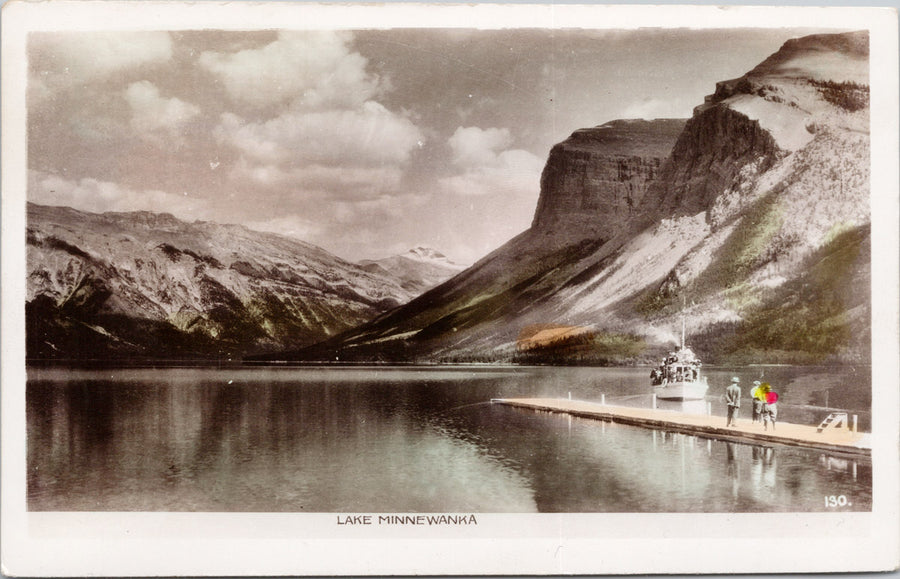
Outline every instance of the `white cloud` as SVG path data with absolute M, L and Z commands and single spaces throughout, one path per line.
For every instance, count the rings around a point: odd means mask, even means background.
M 681 118 L 686 116 L 690 116 L 691 105 L 689 103 L 686 108 L 682 103 L 674 102 L 675 98 L 667 100 L 650 98 L 649 97 L 638 101 L 634 101 L 624 109 L 619 117 L 623 119 L 638 119 L 651 120 L 663 118 Z M 689 112 L 685 116 L 685 111 Z
M 447 192 L 459 195 L 495 195 L 516 196 L 536 194 L 540 186 L 540 177 L 545 161 L 527 151 L 519 149 L 499 150 L 512 144 L 512 138 L 508 129 L 469 127 L 459 127 L 448 141 L 453 153 L 454 165 L 461 169 L 458 174 L 441 179 L 440 184 Z
M 358 201 L 337 201 L 334 205 L 334 215 L 336 223 L 345 225 L 359 223 L 370 223 L 373 219 L 386 218 L 394 220 L 402 218 L 410 208 L 424 205 L 427 201 L 427 197 L 423 195 L 411 194 L 401 195 L 383 195 L 376 198 Z
M 328 197 L 348 199 L 359 199 L 379 196 L 396 189 L 404 173 L 401 168 L 389 165 L 374 167 L 309 165 L 297 168 L 284 168 L 276 164 L 266 163 L 252 163 L 243 158 L 237 161 L 230 175 L 236 182 L 275 188 L 282 192 L 288 190 L 306 198 L 319 197 Z
M 352 204 L 395 197 L 413 150 L 422 145 L 423 133 L 406 113 L 393 112 L 374 99 L 388 88 L 387 82 L 367 71 L 368 60 L 351 50 L 352 32 L 326 32 L 280 32 L 276 40 L 262 47 L 232 52 L 203 52 L 198 63 L 219 78 L 234 101 L 258 110 L 223 113 L 213 133 L 218 145 L 233 147 L 239 156 L 230 173 L 236 184 L 243 184 L 264 196 L 296 204 L 298 199 L 330 199 Z M 339 208 L 345 218 L 349 213 L 347 208 Z
M 270 219 L 260 219 L 246 224 L 253 229 L 288 235 L 319 246 L 345 258 L 358 259 L 362 256 L 372 256 L 373 248 L 378 248 L 374 256 L 381 257 L 387 255 L 381 247 L 389 240 L 397 241 L 397 233 L 391 229 L 385 229 L 384 223 L 393 223 L 409 215 L 408 211 L 424 205 L 429 201 L 425 195 L 405 194 L 396 196 L 383 195 L 376 198 L 357 201 L 342 201 L 327 197 L 315 200 L 291 198 L 278 202 L 283 215 Z M 410 247 L 404 243 L 404 251 Z
M 167 98 L 161 97 L 159 90 L 155 85 L 147 80 L 131 83 L 124 91 L 125 98 L 131 108 L 132 115 L 130 123 L 133 129 L 142 137 L 153 136 L 159 137 L 154 133 L 161 133 L 169 139 L 178 138 L 179 132 L 189 121 L 200 113 L 200 109 L 196 106 L 176 98 Z
M 421 131 L 409 120 L 388 110 L 377 102 L 367 101 L 355 110 L 331 110 L 311 112 L 290 111 L 264 122 L 247 122 L 232 113 L 224 113 L 215 133 L 220 142 L 228 142 L 248 157 L 263 162 L 281 162 L 290 160 L 294 163 L 323 163 L 359 165 L 373 165 L 386 163 L 403 164 L 423 137 Z
M 132 32 L 64 32 L 43 33 L 37 36 L 34 45 L 39 56 L 43 55 L 48 57 L 38 61 L 53 65 L 51 70 L 72 83 L 82 82 L 90 78 L 103 76 L 142 64 L 164 62 L 172 57 L 172 43 L 168 32 Z
M 251 229 L 289 236 L 307 242 L 318 237 L 327 229 L 323 223 L 310 220 L 297 215 L 285 215 L 265 220 L 247 222 L 246 226 Z
M 482 129 L 478 127 L 458 127 L 448 141 L 453 153 L 453 162 L 458 165 L 469 166 L 491 165 L 497 163 L 497 150 L 505 149 L 513 143 L 509 130 L 494 128 Z
M 31 202 L 48 205 L 61 205 L 92 212 L 145 210 L 156 212 L 168 212 L 186 219 L 204 218 L 210 209 L 206 200 L 183 194 L 175 194 L 158 190 L 136 190 L 115 183 L 89 178 L 84 178 L 74 181 L 53 174 L 29 171 L 28 198 Z
M 294 101 L 307 108 L 338 107 L 348 108 L 368 100 L 378 94 L 381 84 L 380 78 L 366 72 L 367 60 L 356 52 L 351 52 L 348 46 L 352 39 L 352 33 L 335 31 L 291 32 L 281 31 L 275 41 L 263 47 L 231 53 L 208 51 L 202 53 L 198 63 L 221 78 L 230 96 L 235 100 L 258 107 Z

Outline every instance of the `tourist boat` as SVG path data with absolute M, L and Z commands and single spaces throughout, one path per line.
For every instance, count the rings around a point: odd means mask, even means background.
M 663 360 L 658 369 L 654 369 L 651 375 L 651 382 L 652 390 L 658 399 L 669 400 L 703 400 L 708 389 L 708 383 L 706 377 L 702 374 L 700 361 L 685 343 L 684 319 L 682 322 L 682 336 L 680 349 L 676 352 L 672 352 Z

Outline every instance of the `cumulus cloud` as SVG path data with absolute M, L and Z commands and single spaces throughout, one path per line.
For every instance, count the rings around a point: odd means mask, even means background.
M 502 149 L 513 143 L 508 129 L 469 127 L 459 127 L 448 141 L 453 153 L 453 163 L 460 172 L 455 175 L 441 179 L 440 183 L 445 191 L 459 195 L 485 195 L 489 194 L 510 195 L 527 195 L 536 194 L 539 189 L 540 177 L 544 164 L 543 160 L 527 151 L 519 149 Z
M 291 214 L 264 220 L 247 222 L 246 226 L 251 229 L 284 235 L 308 242 L 321 236 L 326 229 L 326 227 L 322 222 L 310 220 L 298 215 Z
M 309 31 L 295 32 L 281 31 L 275 41 L 263 47 L 228 53 L 212 51 L 202 52 L 199 61 L 200 65 L 220 77 L 231 98 L 252 106 L 261 107 L 293 101 L 310 108 L 339 106 L 348 108 L 366 101 L 377 95 L 383 84 L 378 77 L 367 72 L 367 60 L 358 53 L 350 51 L 351 33 L 334 31 Z
M 245 106 L 241 115 L 229 110 L 222 113 L 213 134 L 218 144 L 232 147 L 239 156 L 231 175 L 238 180 L 258 186 L 293 190 L 306 196 L 329 194 L 341 199 L 369 199 L 388 194 L 398 185 L 414 148 L 423 144 L 423 133 L 406 114 L 390 110 L 375 99 L 387 89 L 386 82 L 367 71 L 368 60 L 350 49 L 353 37 L 349 32 L 282 32 L 266 46 L 233 52 L 204 51 L 199 58 L 200 65 L 220 79 L 232 100 Z
M 389 239 L 397 240 L 397 232 L 384 227 L 382 223 L 395 222 L 409 215 L 409 211 L 428 203 L 427 195 L 404 194 L 394 196 L 384 195 L 359 201 L 344 201 L 326 197 L 311 201 L 302 199 L 290 198 L 280 205 L 283 216 L 277 218 L 261 220 L 247 223 L 250 228 L 291 236 L 316 245 L 327 247 L 338 255 L 355 259 L 361 256 L 372 256 L 373 246 L 381 247 Z M 377 249 L 374 256 L 381 257 L 390 253 Z M 412 245 L 400 243 L 404 251 Z
M 400 219 L 410 208 L 421 206 L 427 202 L 427 196 L 415 194 L 403 194 L 401 195 L 384 195 L 371 199 L 360 201 L 337 201 L 334 205 L 334 216 L 337 223 L 346 225 L 358 223 L 370 222 L 374 219 L 381 218 Z
M 290 110 L 265 122 L 248 122 L 232 113 L 224 113 L 215 134 L 220 142 L 228 142 L 249 158 L 262 162 L 282 162 L 289 159 L 294 162 L 345 163 L 360 165 L 371 165 L 387 163 L 403 163 L 408 160 L 411 151 L 423 137 L 420 130 L 408 119 L 390 111 L 377 102 L 369 101 L 354 109 L 336 109 L 310 112 Z
M 195 219 L 203 217 L 208 211 L 209 207 L 206 200 L 183 194 L 175 194 L 158 190 L 136 190 L 116 183 L 89 178 L 82 178 L 76 181 L 53 174 L 35 171 L 29 171 L 28 200 L 39 204 L 67 206 L 91 212 L 147 210 L 157 212 L 168 212 L 185 219 Z
M 100 77 L 143 64 L 164 62 L 172 58 L 172 42 L 168 32 L 103 32 L 93 31 L 89 33 L 69 32 L 33 33 L 31 46 L 32 66 L 37 74 L 57 73 L 61 79 L 67 79 L 70 83 L 83 82 L 91 78 Z
M 492 165 L 497 163 L 498 150 L 507 148 L 512 142 L 512 138 L 508 129 L 469 127 L 459 127 L 448 141 L 453 153 L 453 162 L 458 165 L 467 166 Z
M 262 163 L 252 163 L 241 157 L 236 163 L 230 174 L 235 182 L 281 189 L 290 189 L 300 191 L 305 198 L 322 197 L 330 197 L 340 199 L 357 199 L 377 196 L 397 188 L 403 175 L 402 168 L 388 165 L 375 167 L 310 165 L 300 167 L 286 168 L 276 164 Z
M 130 123 L 132 128 L 141 136 L 157 136 L 161 133 L 168 138 L 178 138 L 179 132 L 189 121 L 200 113 L 200 109 L 196 106 L 176 98 L 165 98 L 161 96 L 158 88 L 148 80 L 131 83 L 124 91 L 124 96 L 131 109 L 132 115 Z
M 685 111 L 690 111 L 691 103 L 686 106 L 681 103 L 677 103 L 672 99 L 667 100 L 651 98 L 645 98 L 641 100 L 633 102 L 624 109 L 620 116 L 622 119 L 637 119 L 652 120 L 660 118 L 677 118 L 686 116 Z

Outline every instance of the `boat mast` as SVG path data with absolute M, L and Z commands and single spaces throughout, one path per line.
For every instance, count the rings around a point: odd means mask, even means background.
M 685 346 L 685 319 L 683 315 L 682 317 L 682 326 L 681 345 L 681 349 L 684 350 Z

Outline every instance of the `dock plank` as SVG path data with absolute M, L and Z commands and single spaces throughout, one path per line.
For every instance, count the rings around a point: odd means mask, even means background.
M 579 417 L 603 420 L 655 429 L 673 431 L 719 439 L 750 443 L 773 443 L 817 449 L 856 455 L 871 456 L 871 440 L 867 433 L 854 432 L 846 428 L 827 429 L 819 434 L 817 427 L 783 422 L 778 422 L 775 429 L 764 430 L 762 423 L 754 423 L 748 418 L 739 418 L 736 427 L 725 427 L 725 416 L 713 416 L 702 414 L 691 414 L 668 410 L 605 405 L 586 401 L 546 398 L 492 399 L 491 403 L 542 411 L 563 413 Z

